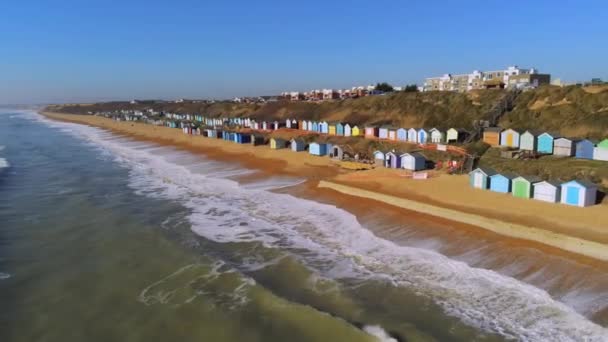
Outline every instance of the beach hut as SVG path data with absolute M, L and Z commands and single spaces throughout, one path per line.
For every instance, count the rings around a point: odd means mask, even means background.
M 274 130 L 278 130 L 280 127 L 280 123 L 278 121 L 274 121 L 272 125 L 272 129 Z
M 350 125 L 350 123 L 349 125 L 348 123 L 344 125 L 344 136 L 348 137 L 352 136 L 352 129 Z
M 600 141 L 594 149 L 593 152 L 593 159 L 595 160 L 608 161 L 608 139 L 603 139 L 605 140 Z
M 578 180 L 574 180 L 569 182 L 563 183 L 561 186 L 561 203 L 575 206 L 584 207 L 591 206 L 596 204 L 597 198 L 597 194 L 598 186 L 590 182 Z
M 588 139 L 582 139 L 575 142 L 575 157 L 581 159 L 593 159 L 593 151 L 595 146 L 594 142 Z
M 379 136 L 379 129 L 378 127 L 368 126 L 366 127 L 365 128 L 365 138 L 371 139 L 375 138 Z
M 462 142 L 465 141 L 469 134 L 466 130 L 459 128 L 450 128 L 446 133 L 446 143 L 458 142 Z
M 500 135 L 502 131 L 502 129 L 498 127 L 489 127 L 484 129 L 483 134 L 483 142 L 484 142 L 494 147 L 499 146 L 500 144 Z
M 239 132 L 237 134 L 236 132 L 234 138 L 235 140 L 234 141 L 239 144 L 247 144 L 251 143 L 251 136 L 249 133 L 245 133 Z
M 397 140 L 402 141 L 407 141 L 407 129 L 403 128 L 399 128 L 397 131 Z
M 251 144 L 254 146 L 264 145 L 268 144 L 268 140 L 264 135 L 258 134 L 253 134 L 251 137 Z
M 394 141 L 398 140 L 397 139 L 397 132 L 396 130 L 391 128 L 388 132 L 388 139 Z
M 412 171 L 417 171 L 426 169 L 426 158 L 422 154 L 415 152 L 411 153 L 404 153 L 400 155 L 401 168 Z
M 573 156 L 575 151 L 574 146 L 574 141 L 570 139 L 562 137 L 559 138 L 555 139 L 554 140 L 554 145 L 553 154 L 557 156 L 564 156 L 569 157 Z
M 417 135 L 417 142 L 420 144 L 426 144 L 428 139 L 428 132 L 422 128 L 418 130 Z
M 290 128 L 294 129 L 298 129 L 299 127 L 299 122 L 297 120 L 293 119 L 291 123 L 291 127 Z
M 344 156 L 344 149 L 343 147 L 338 145 L 333 145 L 330 151 L 330 153 L 331 157 L 340 160 L 342 160 Z
M 490 176 L 490 184 L 489 189 L 494 192 L 505 193 L 510 193 L 512 189 L 512 181 L 516 176 L 506 173 L 498 173 Z
M 378 165 L 384 166 L 385 158 L 385 153 L 381 151 L 378 150 L 373 153 L 373 155 L 375 164 Z
M 329 130 L 329 126 L 327 122 L 323 121 L 324 122 L 319 123 L 319 129 L 320 133 L 324 134 L 328 134 Z
M 309 120 L 308 122 L 307 120 L 307 130 L 310 131 L 314 131 L 314 126 L 315 126 L 313 121 Z
M 357 126 L 353 126 L 351 129 L 351 136 L 361 136 L 361 129 Z
M 291 119 L 286 119 L 285 123 L 286 127 L 287 128 L 291 129 L 292 127 L 292 123 Z
M 520 142 L 519 147 L 521 150 L 534 151 L 536 150 L 537 146 L 537 138 L 538 134 L 533 131 L 527 130 L 522 134 L 520 136 Z
M 328 134 L 331 135 L 336 135 L 336 124 L 334 123 L 330 124 L 329 123 L 328 130 Z
M 533 199 L 552 203 L 556 203 L 560 201 L 561 189 L 560 183 L 552 181 L 542 181 L 534 184 Z
M 286 140 L 279 138 L 271 138 L 270 141 L 270 148 L 273 149 L 281 149 L 285 148 L 287 143 Z
M 308 122 L 304 120 L 302 122 L 301 120 L 300 128 L 301 126 L 301 130 L 306 130 L 304 131 L 308 130 Z
M 395 151 L 391 151 L 385 154 L 385 164 L 384 166 L 388 168 L 401 168 L 401 160 L 402 162 L 401 156 L 404 153 L 400 153 Z
M 506 129 L 500 133 L 500 146 L 504 147 L 517 148 L 519 147 L 520 143 L 520 134 L 516 131 L 512 129 Z
M 410 128 L 407 133 L 407 141 L 412 143 L 416 143 L 417 141 L 417 137 L 418 133 L 416 129 L 414 128 Z
M 324 143 L 320 143 L 314 142 L 309 145 L 309 153 L 313 155 L 319 156 L 323 156 L 327 155 L 327 144 Z
M 388 135 L 389 127 L 387 126 L 382 126 L 381 128 L 380 126 L 378 137 L 381 139 L 388 139 Z
M 430 133 L 431 138 L 431 142 L 434 143 L 439 144 L 443 142 L 445 138 L 445 134 L 439 130 L 435 128 L 432 128 L 429 133 Z
M 474 188 L 483 189 L 488 189 L 491 183 L 490 178 L 491 176 L 496 174 L 497 172 L 489 168 L 477 168 L 469 173 L 469 181 L 470 185 Z
M 340 136 L 344 136 L 345 135 L 344 130 L 344 124 L 340 123 L 337 123 L 336 126 L 336 135 Z
M 320 131 L 319 130 L 319 123 L 315 121 L 312 121 L 311 128 L 309 131 L 316 132 Z
M 520 176 L 512 179 L 512 193 L 514 197 L 523 198 L 532 198 L 533 192 L 533 184 L 541 181 L 541 179 L 537 177 L 529 176 Z
M 292 151 L 297 152 L 305 151 L 306 147 L 306 144 L 304 140 L 300 139 L 292 139 L 291 142 L 291 147 Z
M 559 136 L 545 132 L 545 133 L 540 134 L 537 138 L 537 152 L 545 154 L 553 154 L 554 142 L 555 139 L 560 137 Z

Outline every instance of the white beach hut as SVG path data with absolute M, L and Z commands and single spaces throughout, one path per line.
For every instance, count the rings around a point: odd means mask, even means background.
M 533 198 L 536 200 L 548 202 L 553 203 L 558 203 L 561 198 L 561 187 L 559 182 L 549 181 L 540 181 L 542 182 L 535 183 L 533 189 Z
M 401 167 L 407 170 L 415 171 L 422 170 L 426 169 L 426 160 L 424 156 L 416 152 L 411 153 L 405 153 L 400 155 L 401 163 Z
M 433 128 L 430 130 L 431 142 L 434 143 L 438 144 L 443 142 L 445 138 L 445 134 L 439 130 L 435 128 Z

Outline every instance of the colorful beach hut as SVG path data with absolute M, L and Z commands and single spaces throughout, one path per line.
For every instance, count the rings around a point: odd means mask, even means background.
M 422 128 L 417 131 L 417 142 L 420 144 L 426 144 L 428 139 L 428 132 Z
M 593 155 L 593 159 L 595 160 L 608 161 L 608 139 L 604 139 L 598 143 L 596 147 L 594 147 Z
M 412 143 L 416 143 L 417 142 L 417 138 L 418 132 L 415 128 L 411 128 L 408 130 L 407 137 L 407 141 Z
M 522 134 L 520 136 L 520 142 L 519 146 L 520 150 L 533 151 L 535 151 L 537 147 L 537 138 L 538 134 L 533 131 L 527 130 Z
M 399 128 L 397 131 L 397 140 L 402 141 L 407 141 L 407 129 L 403 128 Z
M 337 145 L 333 145 L 331 148 L 330 152 L 330 156 L 335 159 L 342 160 L 344 156 L 344 148 L 341 146 Z
M 541 181 L 541 179 L 537 177 L 531 176 L 520 176 L 512 179 L 512 193 L 514 197 L 523 198 L 531 198 L 533 194 L 533 184 Z
M 430 131 L 431 141 L 432 143 L 439 144 L 443 142 L 445 138 L 445 134 L 439 130 L 435 128 L 432 128 Z
M 404 153 L 399 153 L 395 151 L 391 151 L 385 154 L 385 167 L 390 168 L 401 168 L 401 160 L 400 156 Z
M 377 127 L 372 126 L 368 126 L 366 127 L 365 128 L 365 138 L 372 139 L 373 139 L 379 136 L 379 128 Z
M 465 130 L 460 128 L 450 128 L 446 133 L 446 142 L 448 143 L 457 142 L 461 142 L 465 141 L 469 133 Z
M 570 139 L 562 137 L 556 139 L 554 139 L 554 143 L 553 154 L 557 156 L 564 156 L 569 157 L 574 156 L 575 150 L 574 141 Z
M 328 129 L 328 134 L 331 135 L 336 135 L 336 124 L 332 123 L 333 124 L 329 124 Z
M 533 199 L 546 202 L 555 203 L 559 202 L 561 198 L 561 187 L 559 182 L 551 181 L 541 181 L 533 184 L 534 188 L 533 193 Z
M 555 139 L 560 137 L 558 135 L 552 134 L 546 132 L 541 134 L 540 134 L 537 139 L 537 152 L 545 154 L 553 154 L 554 142 Z
M 234 134 L 234 141 L 239 144 L 247 144 L 251 143 L 251 136 L 249 133 L 245 133 L 239 132 Z
M 378 150 L 373 153 L 373 155 L 375 164 L 378 165 L 384 166 L 385 158 L 385 153 L 379 150 Z
M 251 143 L 253 146 L 257 146 L 264 145 L 268 144 L 268 140 L 264 135 L 258 134 L 253 134 L 251 137 Z
M 292 139 L 291 142 L 291 147 L 292 151 L 297 152 L 305 151 L 306 147 L 306 144 L 304 140 L 300 139 Z
M 426 158 L 422 154 L 415 152 L 410 153 L 404 153 L 400 155 L 401 167 L 407 170 L 414 171 L 424 170 L 426 167 Z
M 315 131 L 315 122 L 310 120 L 308 121 L 307 122 L 307 131 Z
M 327 144 L 324 143 L 320 143 L 314 142 L 309 145 L 309 153 L 313 155 L 319 156 L 323 156 L 327 155 Z
M 575 142 L 575 157 L 581 159 L 593 159 L 593 153 L 595 145 L 594 142 L 588 139 L 582 139 Z
M 336 126 L 336 135 L 340 136 L 344 136 L 345 135 L 344 128 L 344 124 L 340 123 L 337 123 Z
M 596 204 L 597 198 L 597 194 L 598 186 L 590 182 L 578 180 L 574 180 L 569 182 L 563 183 L 561 186 L 561 203 L 570 205 L 575 206 L 584 207 L 591 206 Z
M 506 129 L 499 134 L 501 134 L 500 141 L 500 146 L 506 147 L 517 148 L 519 147 L 520 143 L 520 134 L 516 131 L 512 129 Z
M 387 126 L 383 126 L 379 128 L 379 133 L 378 137 L 381 139 L 388 139 L 388 135 L 389 127 Z
M 388 135 L 388 139 L 394 141 L 398 140 L 397 139 L 397 131 L 395 129 L 389 128 Z
M 483 134 L 483 142 L 495 147 L 500 145 L 500 137 L 502 130 L 501 128 L 497 127 L 489 127 L 484 129 Z
M 350 125 L 350 123 L 349 125 L 348 123 L 344 125 L 344 136 L 348 137 L 352 136 L 352 129 Z
M 498 173 L 490 176 L 490 184 L 489 189 L 494 192 L 505 193 L 510 193 L 512 189 L 512 180 L 517 177 L 511 174 L 505 173 Z
M 353 126 L 351 130 L 352 132 L 351 131 L 351 136 L 359 136 L 361 135 L 361 131 L 359 127 L 357 126 Z
M 469 180 L 470 184 L 473 188 L 482 189 L 488 189 L 491 183 L 490 178 L 493 174 L 494 175 L 498 173 L 492 169 L 488 168 L 477 168 L 469 173 Z
M 329 130 L 329 124 L 326 122 L 324 121 L 319 123 L 319 129 L 320 133 L 324 134 L 328 134 Z
M 270 141 L 270 148 L 273 149 L 281 149 L 286 148 L 286 144 L 287 144 L 286 140 L 279 138 L 271 138 Z

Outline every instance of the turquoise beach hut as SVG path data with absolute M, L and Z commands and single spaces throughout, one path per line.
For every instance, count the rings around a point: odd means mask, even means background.
M 537 139 L 537 152 L 547 154 L 553 154 L 554 146 L 554 140 L 560 136 L 556 135 L 545 132 L 545 133 L 540 134 Z
M 509 174 L 495 174 L 490 176 L 490 185 L 489 189 L 494 192 L 505 193 L 511 193 L 511 187 L 512 181 L 516 176 Z
M 490 177 L 498 173 L 490 168 L 477 168 L 469 173 L 469 180 L 470 184 L 473 188 L 482 189 L 488 189 L 491 183 Z
M 344 136 L 344 125 L 341 123 L 337 123 L 336 126 L 336 135 L 340 136 Z
M 319 123 L 315 121 L 316 122 L 312 122 L 312 131 L 317 132 L 319 132 Z

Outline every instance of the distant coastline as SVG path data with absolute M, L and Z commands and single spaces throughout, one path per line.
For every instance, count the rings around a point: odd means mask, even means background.
M 236 160 L 252 167 L 275 173 L 304 177 L 313 182 L 319 182 L 319 186 L 352 196 L 366 198 L 385 204 L 487 230 L 501 235 L 533 242 L 597 260 L 608 261 L 608 233 L 603 225 L 608 219 L 608 209 L 605 203 L 589 208 L 563 207 L 532 201 L 520 202 L 515 199 L 511 206 L 502 208 L 494 206 L 500 199 L 499 194 L 469 189 L 465 176 L 441 176 L 422 181 L 403 178 L 397 170 L 375 170 L 362 172 L 349 172 L 339 168 L 331 159 L 312 156 L 304 152 L 297 153 L 290 150 L 272 150 L 266 146 L 246 146 L 228 143 L 224 141 L 183 134 L 181 130 L 138 123 L 119 121 L 97 116 L 39 112 L 48 118 L 93 126 L 142 139 L 182 147 L 223 160 Z M 444 188 L 447 196 L 435 195 Z M 462 199 L 454 195 L 463 192 Z M 540 212 L 547 217 L 539 217 Z

